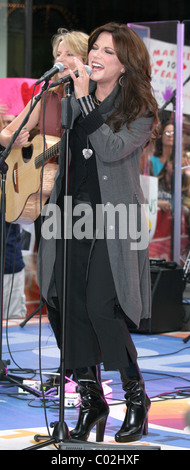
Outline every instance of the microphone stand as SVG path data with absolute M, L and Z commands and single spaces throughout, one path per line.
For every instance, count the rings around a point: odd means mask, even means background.
M 14 384 L 18 385 L 18 383 L 13 376 L 8 375 L 7 367 L 10 363 L 10 360 L 4 361 L 2 359 L 2 342 L 3 320 L 3 303 L 4 281 L 4 275 L 5 253 L 5 228 L 6 206 L 6 177 L 8 169 L 8 165 L 5 161 L 9 154 L 17 137 L 24 126 L 27 122 L 31 113 L 41 98 L 42 94 L 48 85 L 47 80 L 43 85 L 40 93 L 34 97 L 34 101 L 29 110 L 23 121 L 19 127 L 14 134 L 7 148 L 0 152 L 0 163 L 1 185 L 1 195 L 0 218 L 0 380 L 6 380 Z M 42 394 L 26 386 L 19 382 L 19 387 L 33 394 L 38 397 Z
M 38 307 L 29 315 L 25 318 L 26 319 L 22 321 L 19 326 L 22 328 L 29 322 L 27 321 L 31 321 L 29 320 L 34 317 L 39 311 L 42 308 L 46 305 L 46 301 L 45 300 L 41 303 L 43 304 L 38 306 L 40 307 Z
M 35 450 L 53 444 L 61 444 L 66 443 L 67 446 L 71 441 L 69 431 L 66 423 L 64 420 L 65 385 L 65 334 L 66 314 L 67 292 L 67 221 L 67 200 L 69 180 L 68 176 L 69 168 L 69 133 L 72 128 L 73 123 L 72 108 L 70 103 L 71 99 L 71 93 L 70 84 L 65 86 L 66 93 L 66 97 L 62 99 L 62 126 L 65 130 L 65 135 L 61 137 L 60 154 L 60 161 L 64 161 L 64 192 L 66 197 L 64 199 L 64 232 L 63 243 L 62 266 L 62 294 L 61 292 L 62 300 L 61 323 L 61 346 L 60 350 L 61 354 L 60 367 L 60 389 L 59 412 L 59 421 L 49 425 L 54 428 L 52 436 L 45 436 L 35 435 L 34 438 L 38 443 L 42 438 L 46 440 L 31 447 L 25 448 L 25 450 Z M 63 148 L 62 141 L 65 137 L 65 153 L 62 155 Z
M 176 98 L 176 89 L 175 89 L 172 94 L 170 98 L 166 101 L 160 109 L 160 111 L 162 111 L 171 103 L 175 102 Z M 183 87 L 187 84 L 190 79 L 190 74 L 185 81 L 183 83 Z
M 63 232 L 62 267 L 61 275 L 62 277 L 62 284 L 61 303 L 62 307 L 61 316 L 61 346 L 60 350 L 61 354 L 60 367 L 60 388 L 59 411 L 59 421 L 50 424 L 50 427 L 54 428 L 52 435 L 46 436 L 35 435 L 33 439 L 37 442 L 44 440 L 42 442 L 30 447 L 23 449 L 26 450 L 35 450 L 54 444 L 59 445 L 61 450 L 66 449 L 74 449 L 96 448 L 100 449 L 100 444 L 93 444 L 89 442 L 82 442 L 71 438 L 66 422 L 64 421 L 65 387 L 65 336 L 66 316 L 67 294 L 67 269 L 68 253 L 67 246 L 68 216 L 67 199 L 69 187 L 69 138 L 70 130 L 72 129 L 74 120 L 73 117 L 73 113 L 71 103 L 71 94 L 72 86 L 70 82 L 65 86 L 66 96 L 62 100 L 62 126 L 65 130 L 65 132 L 61 139 L 60 152 L 60 161 L 64 161 L 64 215 Z M 62 143 L 64 137 L 65 139 L 65 153 L 64 151 Z

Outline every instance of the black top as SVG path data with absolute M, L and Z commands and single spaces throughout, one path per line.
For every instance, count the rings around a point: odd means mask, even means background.
M 83 129 L 77 123 L 73 129 L 70 134 L 70 146 L 72 154 L 72 158 L 69 170 L 69 194 L 75 198 L 80 199 L 80 194 L 85 193 L 89 195 L 89 201 L 91 204 L 95 215 L 96 205 L 101 203 L 101 198 L 97 170 L 95 154 L 91 146 L 93 153 L 91 157 L 86 160 L 82 154 L 82 150 L 87 147 L 87 137 Z

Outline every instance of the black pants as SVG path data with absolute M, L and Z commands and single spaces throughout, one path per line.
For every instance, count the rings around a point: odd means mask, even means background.
M 101 351 L 103 361 L 105 369 L 109 370 L 122 368 L 127 366 L 130 360 L 136 361 L 136 350 L 131 338 L 127 324 L 127 318 L 119 306 L 108 255 L 106 240 L 96 240 L 92 253 L 89 269 L 86 294 L 87 302 L 87 309 L 89 317 L 97 336 Z
M 106 242 L 105 240 L 96 240 L 91 253 L 87 279 L 86 275 L 91 243 L 89 240 L 80 240 L 74 239 L 68 241 L 68 275 L 67 279 L 68 291 L 65 336 L 65 364 L 66 368 L 73 369 L 87 366 L 91 366 L 103 362 L 105 370 L 119 369 L 123 367 L 129 367 L 130 362 L 135 363 L 137 354 L 128 329 L 126 316 L 121 310 L 118 305 L 116 292 L 110 266 Z M 56 276 L 58 285 L 58 290 L 62 288 L 58 274 L 60 272 L 59 265 L 61 257 L 57 256 Z M 58 317 L 61 307 L 57 307 L 57 313 L 48 306 L 48 310 L 51 316 L 55 313 Z M 58 326 L 57 332 L 63 330 Z M 60 337 L 58 340 L 60 345 Z

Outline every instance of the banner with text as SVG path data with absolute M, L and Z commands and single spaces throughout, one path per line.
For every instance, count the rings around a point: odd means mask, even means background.
M 177 45 L 150 38 L 143 39 L 146 44 L 151 58 L 152 76 L 152 86 L 160 109 L 164 104 L 172 95 L 177 85 Z M 190 46 L 184 46 L 183 57 L 184 58 L 183 65 L 183 83 L 190 75 Z M 183 114 L 190 114 L 190 80 L 184 85 L 183 92 Z M 169 104 L 166 110 L 173 110 L 173 105 Z

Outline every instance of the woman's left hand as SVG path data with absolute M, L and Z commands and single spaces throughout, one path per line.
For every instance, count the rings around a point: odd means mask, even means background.
M 76 77 L 74 73 L 70 68 L 69 72 L 73 80 L 74 84 L 74 90 L 76 99 L 78 99 L 89 94 L 89 77 L 88 73 L 87 73 L 84 65 L 78 58 L 74 58 L 74 60 L 76 64 L 76 69 L 78 72 L 78 77 Z

